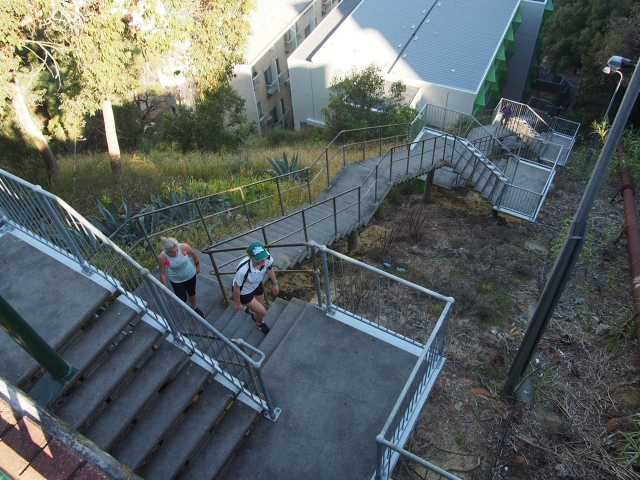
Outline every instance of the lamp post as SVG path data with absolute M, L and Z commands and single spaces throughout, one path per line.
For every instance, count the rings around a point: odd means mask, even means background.
M 619 56 L 611 56 L 607 63 L 607 66 L 603 68 L 603 72 L 607 74 L 618 73 L 620 77 L 611 99 L 605 113 L 603 117 L 603 121 L 608 121 L 608 114 L 611 107 L 615 99 L 615 98 L 623 79 L 623 74 L 620 69 L 624 66 L 629 66 L 634 67 L 638 64 L 632 60 Z
M 607 74 L 616 73 L 620 74 L 620 78 L 617 84 L 603 117 L 603 121 L 609 121 L 608 114 L 621 84 L 623 79 L 623 73 L 619 70 L 613 69 L 609 66 L 603 67 L 603 72 Z

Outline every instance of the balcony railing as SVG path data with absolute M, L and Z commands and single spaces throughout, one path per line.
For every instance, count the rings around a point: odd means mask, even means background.
M 290 109 L 287 109 L 282 115 L 280 119 L 274 124 L 274 129 L 284 128 L 287 120 L 290 115 Z
M 322 3 L 322 13 L 323 17 L 325 15 L 335 7 L 339 2 L 339 0 L 323 0 Z
M 255 90 L 262 81 L 261 77 L 261 73 L 257 73 L 252 79 L 253 85 L 253 87 Z
M 300 43 L 304 40 L 303 30 L 296 30 L 293 27 L 284 37 L 285 48 L 285 52 L 290 52 L 296 49 Z
M 271 83 L 267 84 L 266 89 L 268 95 L 271 95 L 277 91 L 279 91 L 280 84 L 278 78 L 274 79 Z
M 278 74 L 278 81 L 280 85 L 287 84 L 289 84 L 289 73 L 287 69 L 286 69 Z

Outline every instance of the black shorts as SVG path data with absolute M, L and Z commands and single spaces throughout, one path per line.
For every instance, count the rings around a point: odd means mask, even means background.
M 262 282 L 256 287 L 256 288 L 253 292 L 244 295 L 240 295 L 240 300 L 241 304 L 246 305 L 252 301 L 255 296 L 262 295 L 264 294 L 264 290 Z
M 176 296 L 186 303 L 187 300 L 187 295 L 191 297 L 196 295 L 196 282 L 197 274 L 190 279 L 184 282 L 177 283 L 171 282 L 172 287 Z

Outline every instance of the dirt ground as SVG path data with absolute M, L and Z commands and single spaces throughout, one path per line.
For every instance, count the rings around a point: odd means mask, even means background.
M 504 216 L 490 217 L 491 208 L 472 191 L 436 192 L 433 204 L 423 204 L 421 194 L 395 193 L 361 235 L 359 249 L 353 256 L 381 269 L 383 261 L 391 265 L 389 271 L 411 271 L 423 286 L 456 299 L 445 350 L 447 362 L 406 449 L 463 479 L 640 479 L 640 459 L 631 460 L 619 451 L 629 433 L 640 432 L 640 374 L 636 335 L 637 322 L 633 319 L 631 288 L 622 203 L 619 196 L 611 203 L 618 187 L 615 180 L 603 188 L 591 214 L 589 237 L 526 375 L 533 386 L 533 402 L 525 403 L 503 396 L 502 387 L 529 320 L 586 185 L 586 181 L 573 181 L 568 170 L 561 172 L 535 224 Z M 422 235 L 407 238 L 406 227 L 410 217 L 423 219 Z M 340 242 L 332 247 L 345 252 L 347 244 Z

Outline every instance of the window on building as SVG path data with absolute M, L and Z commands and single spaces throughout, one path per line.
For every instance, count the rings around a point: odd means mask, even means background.
M 271 110 L 270 114 L 271 118 L 271 122 L 272 124 L 276 124 L 277 123 L 279 118 L 278 117 L 277 108 L 275 107 Z
M 264 76 L 266 84 L 269 85 L 273 83 L 272 73 L 271 66 L 269 66 L 264 72 Z
M 276 70 L 276 74 L 279 76 L 281 72 L 279 61 L 279 60 L 277 57 L 275 61 Z
M 257 105 L 258 118 L 261 119 L 262 119 L 264 115 L 262 111 L 260 102 L 257 102 L 256 107 Z
M 311 25 L 307 25 L 304 30 L 304 37 L 306 38 L 310 35 L 311 31 Z

